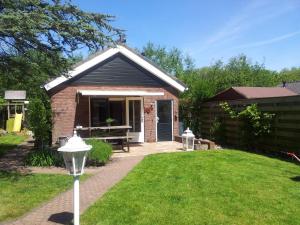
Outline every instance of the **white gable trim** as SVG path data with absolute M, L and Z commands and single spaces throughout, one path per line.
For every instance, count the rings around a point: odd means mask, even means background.
M 69 78 L 64 77 L 66 76 L 61 76 L 48 83 L 44 85 L 44 88 L 48 91 L 53 88 L 73 77 L 74 77 L 103 61 L 118 53 L 122 54 L 153 74 L 159 78 L 172 86 L 178 90 L 182 92 L 187 89 L 184 86 L 148 62 L 138 55 L 126 48 L 122 46 L 118 45 L 117 47 L 113 48 L 112 48 L 93 58 L 82 64 L 70 71 L 68 73 Z

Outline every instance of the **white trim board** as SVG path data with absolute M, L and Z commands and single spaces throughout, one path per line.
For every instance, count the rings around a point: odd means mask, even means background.
M 78 90 L 77 93 L 79 93 L 84 96 L 163 96 L 164 94 L 164 92 L 151 92 L 136 90 L 116 90 L 112 91 L 106 90 Z
M 43 86 L 48 91 L 62 83 L 74 77 L 100 63 L 114 55 L 118 53 L 122 54 L 148 71 L 160 79 L 164 81 L 175 88 L 181 92 L 185 91 L 186 87 L 165 73 L 161 70 L 160 70 L 137 54 L 132 51 L 121 45 L 117 45 L 115 48 L 111 48 L 101 54 L 100 54 L 78 66 L 72 70 L 68 72 L 68 78 L 64 76 L 61 76 L 48 83 Z

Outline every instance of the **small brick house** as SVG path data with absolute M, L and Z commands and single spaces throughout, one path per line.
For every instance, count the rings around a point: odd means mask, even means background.
M 74 66 L 67 76 L 61 76 L 44 85 L 45 89 L 51 98 L 51 103 L 53 119 L 52 142 L 56 143 L 59 137 L 67 136 L 71 136 L 75 127 L 82 127 L 95 128 L 103 126 L 107 126 L 107 119 L 110 118 L 114 122 L 109 126 L 118 126 L 127 125 L 131 127 L 129 131 L 133 142 L 145 142 L 170 141 L 178 134 L 179 126 L 179 121 L 178 98 L 180 93 L 186 90 L 186 86 L 173 76 L 168 74 L 156 66 L 143 56 L 137 53 L 133 50 L 123 45 L 117 45 L 117 46 L 95 54 L 85 60 Z

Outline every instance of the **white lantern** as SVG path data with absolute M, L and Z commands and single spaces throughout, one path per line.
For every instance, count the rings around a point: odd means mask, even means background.
M 84 173 L 84 168 L 86 160 L 87 153 L 92 147 L 91 145 L 87 145 L 82 139 L 83 138 L 78 137 L 76 131 L 74 131 L 74 135 L 68 140 L 66 144 L 58 149 L 58 151 L 62 152 L 66 167 L 70 174 L 74 176 L 73 202 L 74 208 L 74 219 L 73 224 L 75 225 L 79 225 L 79 220 L 80 222 L 79 215 L 79 176 Z
M 182 135 L 182 137 L 183 149 L 187 151 L 193 151 L 194 149 L 194 142 L 195 136 L 189 128 L 187 128 Z
M 82 175 L 84 171 L 84 168 L 86 160 L 87 152 L 93 147 L 89 145 L 87 145 L 78 135 L 77 137 L 76 131 L 74 131 L 74 135 L 68 140 L 66 144 L 58 149 L 59 152 L 62 152 L 66 167 L 70 174 L 71 175 L 75 176 Z

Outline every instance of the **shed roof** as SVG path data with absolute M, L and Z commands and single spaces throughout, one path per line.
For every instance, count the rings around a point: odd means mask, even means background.
M 282 84 L 278 85 L 278 87 L 285 87 L 285 88 L 290 90 L 296 93 L 300 94 L 300 81 L 295 81 L 293 82 L 285 82 Z
M 293 96 L 298 95 L 298 94 L 288 89 L 280 87 L 232 87 L 220 93 L 219 93 L 210 99 L 211 101 L 218 100 L 225 100 L 246 99 L 265 98 L 276 97 L 289 96 Z
M 7 100 L 25 100 L 26 98 L 26 91 L 24 90 L 7 90 L 6 92 L 5 90 L 5 95 L 4 99 Z

